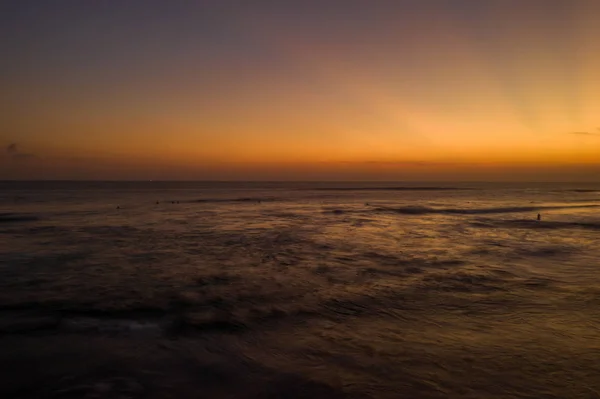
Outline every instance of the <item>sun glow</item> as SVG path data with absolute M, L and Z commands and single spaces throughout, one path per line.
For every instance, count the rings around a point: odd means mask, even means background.
M 134 177 L 141 171 L 161 169 L 164 178 L 209 178 L 222 176 L 244 179 L 320 177 L 318 171 L 329 178 L 379 178 L 383 168 L 391 178 L 420 178 L 425 168 L 428 178 L 443 177 L 455 171 L 459 180 L 473 166 L 507 172 L 503 178 L 510 178 L 520 167 L 546 175 L 559 166 L 574 165 L 581 171 L 574 178 L 591 179 L 600 166 L 599 91 L 600 54 L 596 51 L 600 29 L 593 16 L 600 12 L 600 4 L 578 1 L 558 7 L 540 8 L 540 2 L 527 3 L 516 9 L 498 1 L 470 9 L 438 5 L 391 6 L 387 9 L 348 10 L 344 17 L 325 7 L 318 13 L 281 5 L 270 9 L 241 9 L 234 12 L 210 7 L 202 9 L 224 23 L 200 29 L 189 16 L 164 28 L 166 37 L 143 37 L 156 23 L 163 22 L 159 12 L 143 23 L 128 15 L 113 29 L 120 40 L 105 38 L 82 25 L 73 37 L 47 30 L 50 37 L 29 54 L 39 62 L 20 69 L 26 58 L 20 53 L 12 57 L 13 68 L 5 74 L 11 100 L 2 130 L 8 132 L 4 145 L 15 143 L 36 156 L 17 163 L 9 156 L 2 157 L 2 178 L 21 178 L 63 176 L 75 164 L 94 178 L 120 178 L 119 172 Z M 128 20 L 137 30 L 127 34 Z M 102 25 L 111 22 L 101 18 L 96 22 Z

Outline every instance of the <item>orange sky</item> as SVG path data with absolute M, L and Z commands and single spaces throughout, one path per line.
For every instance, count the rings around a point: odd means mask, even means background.
M 588 1 L 527 1 L 451 2 L 433 1 L 420 5 L 407 1 L 350 1 L 325 6 L 315 1 L 228 8 L 218 3 L 163 2 L 153 1 L 103 5 L 82 4 L 61 10 L 33 1 L 3 13 L 2 44 L 9 48 L 9 61 L 0 67 L 6 95 L 1 99 L 0 142 L 5 150 L 0 157 L 0 179 L 82 179 L 373 180 L 600 180 L 600 23 L 600 2 Z

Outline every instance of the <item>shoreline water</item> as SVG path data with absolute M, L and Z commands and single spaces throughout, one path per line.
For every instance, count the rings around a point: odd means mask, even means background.
M 597 355 L 600 341 L 600 276 L 598 272 L 600 219 L 593 186 L 552 185 L 530 188 L 487 185 L 470 190 L 297 190 L 293 183 L 273 194 L 272 188 L 222 187 L 176 189 L 131 187 L 123 190 L 37 189 L 2 191 L 0 197 L 0 305 L 0 362 L 3 366 L 0 396 L 11 398 L 129 397 L 134 398 L 202 397 L 495 398 L 589 398 L 599 392 Z M 537 209 L 542 209 L 544 219 L 536 221 Z

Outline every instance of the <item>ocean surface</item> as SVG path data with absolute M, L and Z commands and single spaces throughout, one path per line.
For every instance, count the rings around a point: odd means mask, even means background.
M 303 398 L 600 398 L 600 184 L 371 183 L 95 182 L 0 182 L 0 398 Z

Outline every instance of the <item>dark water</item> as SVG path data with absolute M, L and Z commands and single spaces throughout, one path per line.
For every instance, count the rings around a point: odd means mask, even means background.
M 600 185 L 580 184 L 232 183 L 146 183 L 2 182 L 0 192 L 0 397 L 7 398 L 343 398 L 600 398 Z

